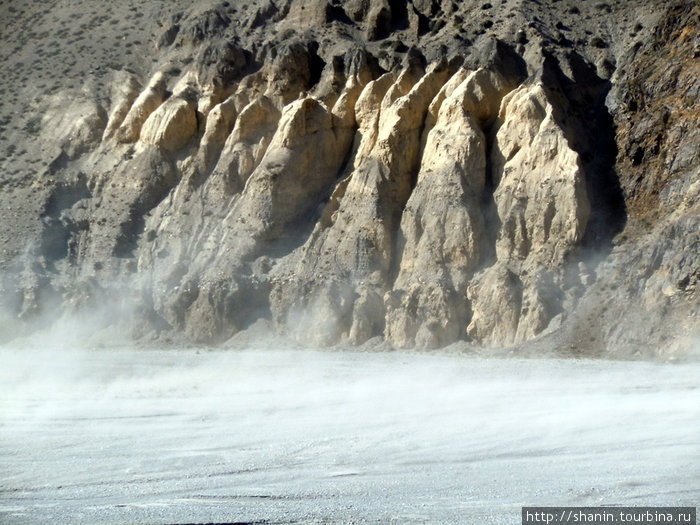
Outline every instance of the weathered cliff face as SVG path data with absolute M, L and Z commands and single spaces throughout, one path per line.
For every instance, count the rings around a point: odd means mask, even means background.
M 496 263 L 472 283 L 468 292 L 473 304 L 473 316 L 467 331 L 476 339 L 485 339 L 500 344 L 510 344 L 529 339 L 542 332 L 555 315 L 561 312 L 564 297 L 576 283 L 566 267 L 574 261 L 570 256 L 583 239 L 590 211 L 584 176 L 578 155 L 569 145 L 561 126 L 555 119 L 553 105 L 541 85 L 521 87 L 505 97 L 499 117 L 500 124 L 492 153 L 492 165 L 497 186 L 493 196 L 500 225 L 496 234 Z
M 577 351 L 630 353 L 643 346 L 643 336 L 659 349 L 670 336 L 667 322 L 681 320 L 676 348 L 687 344 L 698 329 L 698 212 L 697 112 L 692 103 L 698 93 L 697 8 L 688 3 L 652 10 L 642 24 L 618 2 L 611 7 L 630 17 L 609 41 L 577 42 L 569 7 L 535 17 L 531 3 L 509 2 L 494 26 L 491 4 L 420 2 L 287 2 L 232 6 L 226 2 L 177 13 L 158 31 L 153 68 L 115 71 L 103 87 L 65 90 L 34 100 L 37 132 L 22 155 L 7 159 L 1 192 L 3 231 L 2 325 L 5 339 L 43 326 L 56 314 L 104 310 L 99 324 L 117 323 L 137 338 L 181 334 L 198 343 L 221 342 L 262 318 L 278 332 L 316 345 L 362 344 L 378 337 L 399 348 L 438 348 L 461 340 L 484 346 L 510 346 L 545 341 Z M 663 53 L 673 57 L 674 81 L 661 74 Z M 600 32 L 606 14 L 592 11 Z M 630 42 L 641 31 L 649 44 Z M 636 335 L 649 317 L 647 336 Z M 648 130 L 658 134 L 650 147 Z

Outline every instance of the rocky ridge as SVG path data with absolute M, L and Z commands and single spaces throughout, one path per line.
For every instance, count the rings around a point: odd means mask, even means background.
M 72 318 L 91 315 L 91 326 L 119 325 L 136 338 L 166 338 L 180 334 L 197 343 L 220 343 L 263 318 L 278 332 L 315 345 L 362 344 L 381 338 L 397 348 L 439 348 L 460 341 L 487 347 L 557 345 L 576 353 L 624 355 L 688 352 L 698 334 L 700 233 L 698 196 L 698 8 L 690 2 L 628 8 L 623 1 L 584 6 L 586 17 L 579 28 L 581 8 L 564 1 L 537 9 L 532 2 L 326 2 L 278 1 L 239 5 L 227 2 L 204 4 L 171 14 L 153 34 L 154 59 L 147 69 L 137 59 L 114 70 L 103 88 L 66 89 L 34 98 L 26 112 L 37 130 L 23 154 L 5 157 L 1 194 L 3 231 L 2 327 L 5 340 L 47 326 L 59 311 Z M 625 22 L 613 30 L 606 20 L 614 11 Z

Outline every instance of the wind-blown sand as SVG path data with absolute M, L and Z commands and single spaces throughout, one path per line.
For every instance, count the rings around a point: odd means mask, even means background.
M 440 354 L 275 351 L 22 351 L 2 350 L 0 378 L 0 521 L 5 524 L 68 523 L 72 524 L 287 523 L 520 523 L 521 505 L 693 505 L 698 501 L 700 413 L 699 365 L 575 360 L 489 359 Z

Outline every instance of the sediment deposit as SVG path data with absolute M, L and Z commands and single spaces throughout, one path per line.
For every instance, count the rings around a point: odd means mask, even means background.
M 485 347 L 557 347 L 592 355 L 682 354 L 692 349 L 700 329 L 700 164 L 699 160 L 700 8 L 694 3 L 526 1 L 474 2 L 280 0 L 251 2 L 177 2 L 102 6 L 90 13 L 91 3 L 57 0 L 37 6 L 0 5 L 3 18 L 12 21 L 2 35 L 4 62 L 0 188 L 0 322 L 4 341 L 48 328 L 57 317 L 88 318 L 99 327 L 118 326 L 123 336 L 145 339 L 183 337 L 198 343 L 219 343 L 263 319 L 278 333 L 317 345 L 360 344 L 381 339 L 399 348 L 437 348 L 461 341 Z M 77 57 L 85 34 L 95 43 Z M 60 78 L 45 69 L 66 66 Z

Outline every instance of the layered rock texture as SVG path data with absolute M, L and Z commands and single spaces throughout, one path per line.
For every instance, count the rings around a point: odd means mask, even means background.
M 0 6 L 10 24 L 3 34 L 6 80 L 4 89 L 20 95 L 3 102 L 3 156 L 0 183 L 0 341 L 51 328 L 57 318 L 86 320 L 92 329 L 116 326 L 123 337 L 219 344 L 262 319 L 276 332 L 316 346 L 385 342 L 399 348 L 438 348 L 458 342 L 485 347 L 554 348 L 578 355 L 685 355 L 700 338 L 700 114 L 697 103 L 700 92 L 700 10 L 694 2 L 657 3 L 528 1 L 471 2 L 278 0 L 253 2 L 173 2 L 101 7 L 81 25 L 67 20 L 88 3 L 55 0 L 38 7 Z M 55 62 L 42 46 L 53 39 L 65 69 L 60 81 L 39 71 Z M 79 58 L 81 36 L 107 32 L 90 57 Z M 35 33 L 12 32 L 31 18 Z

